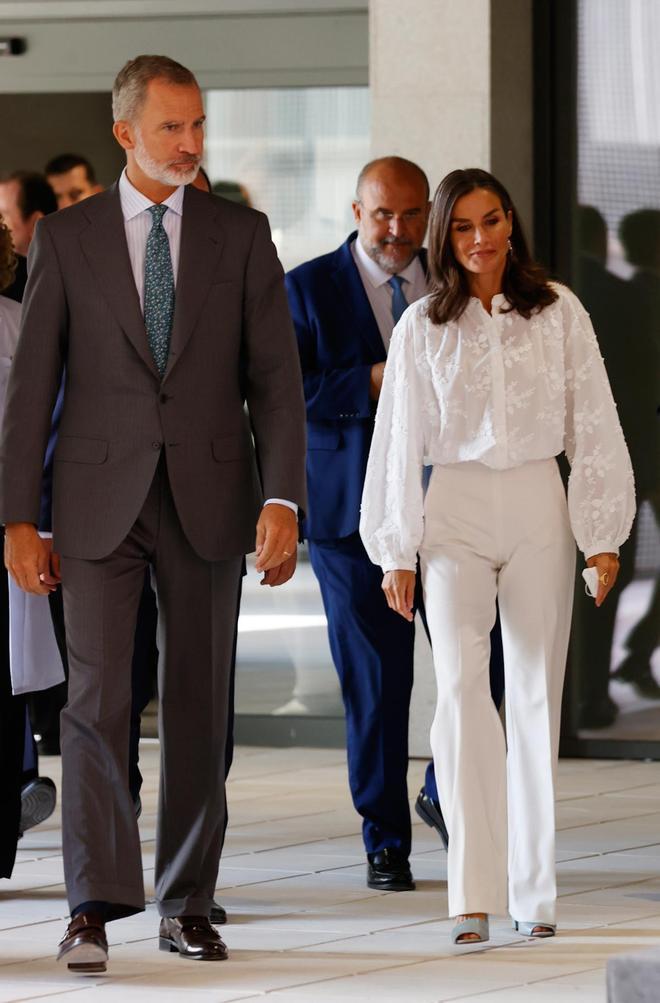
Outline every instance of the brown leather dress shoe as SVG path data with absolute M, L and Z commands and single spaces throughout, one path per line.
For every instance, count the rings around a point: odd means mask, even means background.
M 78 914 L 69 924 L 66 933 L 59 946 L 58 961 L 66 960 L 69 970 L 82 973 L 92 973 L 105 972 L 108 958 L 108 949 L 104 921 L 101 915 L 92 912 Z
M 183 916 L 172 918 L 163 917 L 160 922 L 159 939 L 159 946 L 160 950 L 179 953 L 182 957 L 191 959 L 213 961 L 227 959 L 228 955 L 227 947 L 207 917 L 191 916 Z

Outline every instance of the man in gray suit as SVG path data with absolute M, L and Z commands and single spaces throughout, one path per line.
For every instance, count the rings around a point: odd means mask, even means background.
M 280 585 L 295 572 L 298 505 L 304 508 L 304 412 L 299 365 L 280 267 L 264 215 L 192 188 L 202 156 L 204 114 L 200 90 L 191 72 L 166 57 L 140 56 L 121 69 L 113 89 L 114 135 L 127 154 L 127 168 L 113 188 L 40 222 L 31 253 L 21 335 L 12 370 L 0 452 L 0 518 L 6 525 L 6 564 L 20 587 L 42 595 L 58 585 L 61 571 L 70 666 L 69 701 L 62 714 L 64 868 L 72 919 L 58 953 L 74 971 L 104 971 L 107 959 L 105 922 L 145 908 L 138 828 L 126 780 L 134 627 L 146 567 L 151 566 L 159 604 L 159 678 L 162 770 L 155 870 L 161 948 L 202 960 L 223 960 L 228 951 L 209 921 L 223 832 L 225 736 L 236 604 L 244 554 L 254 549 L 266 584 Z M 54 468 L 53 549 L 37 535 L 41 470 L 53 404 L 66 367 L 65 396 Z

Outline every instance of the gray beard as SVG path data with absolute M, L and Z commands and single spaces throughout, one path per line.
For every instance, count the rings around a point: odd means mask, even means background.
M 380 245 L 373 245 L 366 249 L 368 254 L 386 273 L 394 275 L 399 273 L 409 266 L 419 252 L 419 248 L 411 248 L 409 258 L 399 265 L 393 268 L 394 262 L 381 249 Z
M 162 164 L 152 158 L 147 152 L 140 136 L 137 132 L 134 151 L 135 160 L 143 173 L 152 180 L 168 186 L 176 187 L 189 184 L 194 180 L 198 172 L 201 158 L 191 165 L 189 171 L 183 172 L 177 171 Z

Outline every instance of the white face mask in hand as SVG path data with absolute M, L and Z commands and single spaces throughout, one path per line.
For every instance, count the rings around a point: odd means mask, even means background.
M 595 599 L 597 595 L 599 582 L 598 571 L 596 567 L 589 567 L 582 570 L 582 575 L 585 582 L 585 593 Z

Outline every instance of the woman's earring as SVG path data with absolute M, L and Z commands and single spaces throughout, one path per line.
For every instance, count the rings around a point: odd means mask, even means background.
M 507 241 L 507 246 L 508 252 L 511 256 L 513 253 L 513 247 L 510 238 Z

